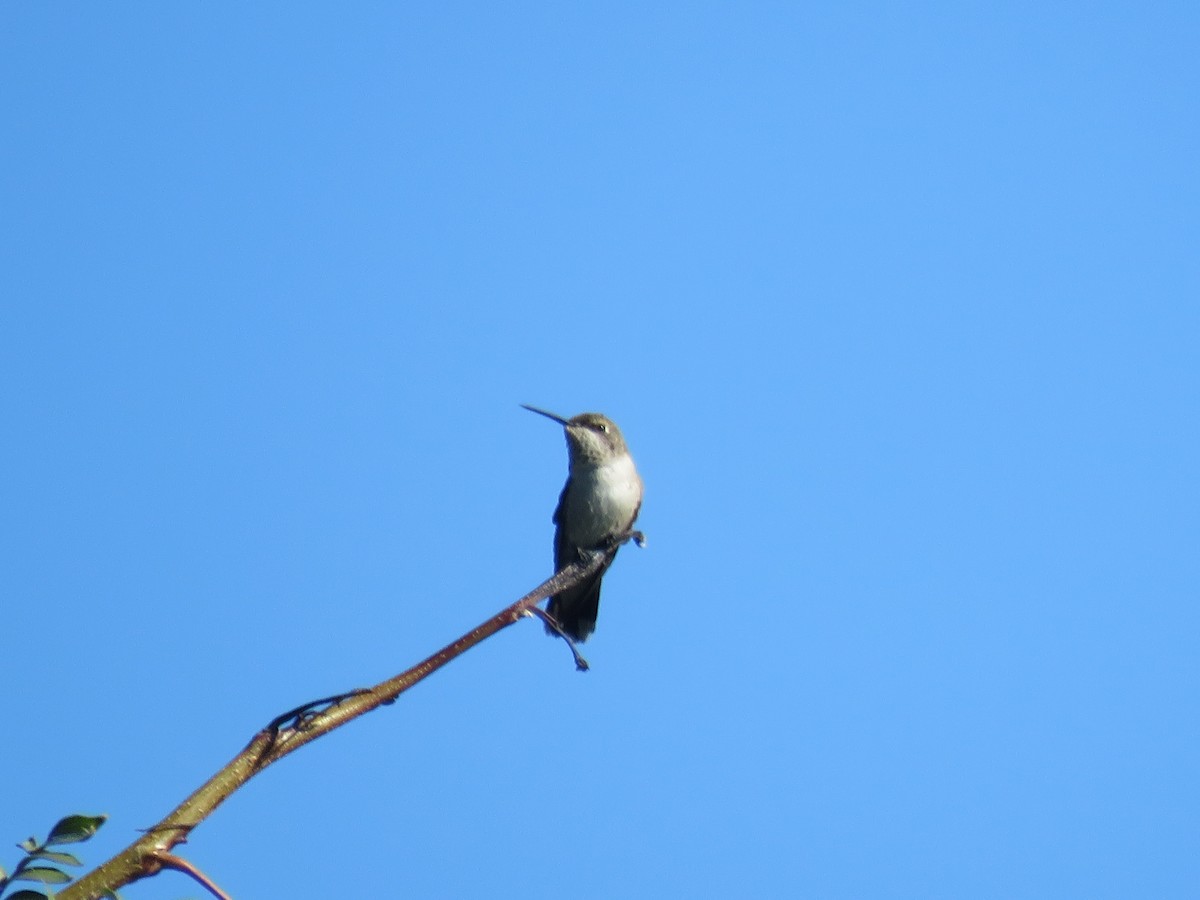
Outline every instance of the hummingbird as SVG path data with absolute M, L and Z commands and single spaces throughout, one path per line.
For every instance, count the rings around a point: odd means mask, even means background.
M 603 547 L 609 539 L 626 533 L 637 519 L 643 497 L 643 484 L 617 424 L 599 413 L 583 413 L 568 419 L 542 409 L 522 404 L 524 408 L 559 423 L 564 428 L 569 456 L 569 474 L 552 519 L 555 525 L 554 558 L 556 571 L 582 559 L 585 552 Z M 582 643 L 595 630 L 602 577 L 611 561 L 611 557 L 602 569 L 580 585 L 551 596 L 546 611 L 572 639 Z M 546 633 L 555 634 L 548 624 Z

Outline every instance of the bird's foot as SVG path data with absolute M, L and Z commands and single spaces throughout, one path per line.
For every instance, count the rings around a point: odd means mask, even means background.
M 613 535 L 606 539 L 601 548 L 605 553 L 613 553 L 621 546 L 625 543 L 631 540 L 639 547 L 646 547 L 646 538 L 643 532 L 631 529 Z

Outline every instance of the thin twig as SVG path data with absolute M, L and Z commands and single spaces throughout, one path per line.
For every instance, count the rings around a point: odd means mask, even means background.
M 526 615 L 535 616 L 541 620 L 547 628 L 562 638 L 569 648 L 573 655 L 577 671 L 588 671 L 590 667 L 587 661 L 582 655 L 578 649 L 576 641 L 569 635 L 565 631 L 557 620 L 548 612 L 535 605 L 526 610 Z
M 232 898 L 222 890 L 200 870 L 187 860 L 165 851 L 157 850 L 148 854 L 149 858 L 158 861 L 163 867 L 182 872 L 190 876 L 220 900 L 232 900 Z

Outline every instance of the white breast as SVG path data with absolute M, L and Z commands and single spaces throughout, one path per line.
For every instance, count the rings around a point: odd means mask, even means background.
M 572 524 L 571 530 L 572 538 L 582 546 L 597 544 L 610 535 L 631 525 L 641 499 L 642 484 L 631 457 L 626 455 L 599 466 L 582 467 L 572 474 L 570 491 L 567 500 L 567 514 Z

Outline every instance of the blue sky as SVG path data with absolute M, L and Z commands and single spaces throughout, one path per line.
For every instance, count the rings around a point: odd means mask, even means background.
M 84 856 L 97 863 L 168 811 L 282 709 L 395 674 L 504 606 L 550 573 L 553 507 L 566 470 L 561 433 L 517 404 L 606 413 L 622 426 L 645 480 L 647 549 L 626 548 L 609 575 L 586 676 L 531 622 L 506 630 L 388 707 L 309 747 L 252 782 L 195 832 L 184 853 L 235 896 L 1194 897 L 1200 886 L 1197 478 L 1200 14 L 1194 4 L 690 4 L 354 4 L 6 4 L 0 7 L 0 375 L 3 379 L 0 588 L 6 723 L 0 839 L 15 842 L 75 810 L 112 816 Z M 178 875 L 130 888 L 129 898 L 197 895 Z

